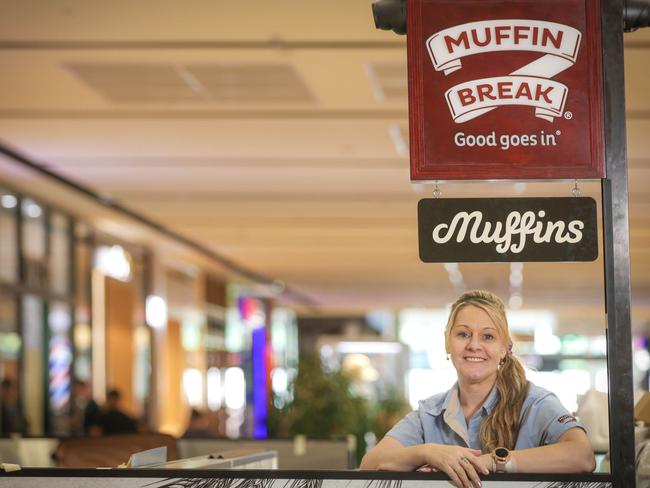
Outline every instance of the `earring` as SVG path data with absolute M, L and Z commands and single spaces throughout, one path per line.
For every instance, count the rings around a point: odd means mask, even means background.
M 506 360 L 506 356 L 504 356 L 504 358 L 503 356 L 499 362 L 499 366 L 503 366 L 505 364 Z
M 449 361 L 450 359 L 450 355 L 448 352 L 446 355 L 446 360 Z

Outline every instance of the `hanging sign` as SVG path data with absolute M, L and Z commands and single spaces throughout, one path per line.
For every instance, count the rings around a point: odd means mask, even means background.
M 600 44 L 600 0 L 408 0 L 409 113 L 410 119 L 411 180 L 518 179 L 604 178 L 602 55 Z
M 422 262 L 514 262 L 537 261 L 594 261 L 598 255 L 596 201 L 590 197 L 570 198 L 435 198 L 419 200 L 418 208 L 419 252 Z

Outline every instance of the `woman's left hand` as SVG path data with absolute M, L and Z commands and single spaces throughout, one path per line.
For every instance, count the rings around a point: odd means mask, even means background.
M 486 453 L 488 454 L 483 454 L 475 458 L 475 459 L 479 464 L 490 472 L 490 473 L 493 472 L 493 459 L 491 453 Z

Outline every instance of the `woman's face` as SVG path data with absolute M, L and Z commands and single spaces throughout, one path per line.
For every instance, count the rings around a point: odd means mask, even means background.
M 482 309 L 472 305 L 465 305 L 457 313 L 449 335 L 449 351 L 451 360 L 461 382 L 480 383 L 486 381 L 495 382 L 499 363 L 506 354 L 505 338 L 501 336 L 496 326 L 488 314 Z

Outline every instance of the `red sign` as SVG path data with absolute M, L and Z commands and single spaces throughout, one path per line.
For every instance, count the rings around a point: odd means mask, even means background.
M 587 179 L 604 177 L 602 58 L 600 39 L 600 0 L 408 0 L 409 107 L 412 180 L 519 179 Z

